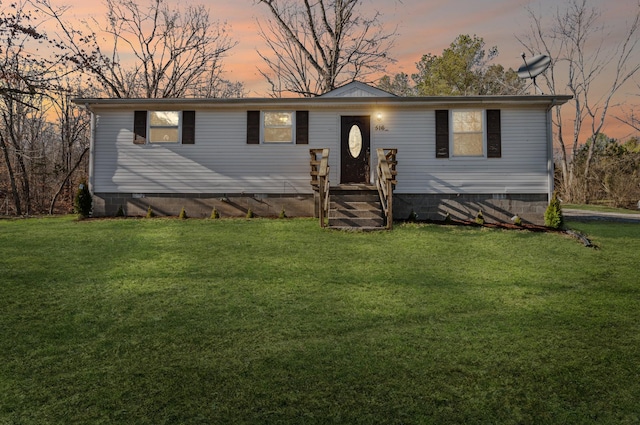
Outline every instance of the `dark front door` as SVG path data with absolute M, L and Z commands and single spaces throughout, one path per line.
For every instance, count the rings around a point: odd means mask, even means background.
M 340 180 L 341 184 L 354 183 L 369 183 L 370 165 L 370 116 L 341 116 L 341 176 Z

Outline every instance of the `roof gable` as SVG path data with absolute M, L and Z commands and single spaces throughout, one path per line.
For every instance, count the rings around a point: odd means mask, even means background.
M 354 81 L 335 89 L 318 97 L 398 97 L 393 94 L 358 81 Z

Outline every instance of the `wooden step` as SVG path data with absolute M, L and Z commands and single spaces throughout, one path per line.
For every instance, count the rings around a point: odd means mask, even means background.
M 358 210 L 379 210 L 381 206 L 379 200 L 354 200 L 339 198 L 330 195 L 330 208 L 333 209 Z
M 384 218 L 333 218 L 329 217 L 329 228 L 339 228 L 343 229 L 347 228 L 352 229 L 360 229 L 364 228 L 371 229 L 371 228 L 384 229 Z
M 330 188 L 330 204 L 328 218 L 330 228 L 339 229 L 372 230 L 385 228 L 385 220 L 377 189 L 369 185 L 340 185 L 342 186 Z
M 330 209 L 329 214 L 329 219 L 336 218 L 382 218 L 381 212 L 380 208 L 371 208 L 367 209 Z
M 339 195 L 330 192 L 330 199 L 337 202 L 344 203 L 371 203 L 375 204 L 379 203 L 379 195 L 377 192 L 369 194 L 343 194 Z

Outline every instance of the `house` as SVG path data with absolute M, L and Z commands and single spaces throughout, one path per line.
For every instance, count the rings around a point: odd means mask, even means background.
M 310 183 L 310 149 L 328 149 L 329 186 L 374 184 L 376 179 L 377 149 L 395 149 L 396 172 L 393 190 L 394 218 L 403 219 L 414 213 L 421 219 L 442 219 L 448 214 L 453 218 L 473 219 L 480 209 L 487 221 L 508 221 L 516 214 L 526 222 L 540 223 L 553 190 L 553 165 L 551 109 L 570 100 L 570 96 L 558 95 L 424 97 L 398 97 L 362 83 L 354 82 L 317 98 L 173 99 L 74 99 L 75 103 L 86 106 L 92 113 L 89 186 L 94 198 L 93 214 L 97 216 L 114 215 L 121 206 L 128 215 L 144 215 L 150 205 L 158 215 L 177 215 L 183 206 L 191 217 L 208 217 L 214 207 L 224 216 L 243 216 L 249 208 L 259 216 L 276 216 L 284 209 L 288 216 L 313 216 L 318 214 L 317 195 Z

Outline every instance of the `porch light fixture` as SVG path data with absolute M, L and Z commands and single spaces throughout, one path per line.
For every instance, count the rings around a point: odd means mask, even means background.
M 374 130 L 380 132 L 388 131 L 388 130 L 383 123 L 383 113 L 381 112 L 376 112 L 375 116 L 376 122 L 375 127 L 374 125 Z

